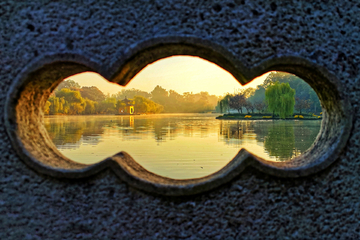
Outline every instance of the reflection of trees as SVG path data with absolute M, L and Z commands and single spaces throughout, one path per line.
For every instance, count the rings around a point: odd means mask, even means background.
M 222 141 L 226 142 L 226 144 L 232 145 L 240 147 L 243 142 L 243 141 L 254 140 L 256 139 L 256 136 L 254 132 L 254 126 L 255 126 L 254 122 L 250 121 L 231 121 L 225 122 L 227 121 L 221 121 L 220 124 L 219 130 L 219 134 L 222 138 Z
M 256 138 L 257 142 L 264 142 L 266 136 L 268 135 L 269 131 L 269 122 L 267 121 L 260 121 L 256 123 L 258 124 L 254 124 L 254 133 L 256 134 Z
M 132 140 L 145 138 L 149 136 L 150 134 L 154 134 L 155 141 L 164 141 L 168 138 L 173 139 L 176 134 L 178 130 L 176 122 L 172 119 L 164 118 L 147 118 L 143 119 L 134 117 L 122 117 L 121 121 L 117 123 L 117 128 L 119 133 L 128 140 Z
M 286 160 L 299 155 L 306 151 L 313 143 L 316 138 L 318 133 L 320 129 L 320 125 L 318 121 L 314 121 L 284 122 L 280 121 L 275 123 L 269 128 L 269 132 L 265 139 L 264 144 L 265 150 L 268 151 L 270 156 L 274 156 L 281 160 Z
M 307 150 L 312 144 L 315 140 L 318 134 L 320 129 L 320 125 L 318 121 L 309 121 L 307 122 L 299 122 L 299 125 L 294 126 L 295 140 L 295 148 L 300 151 L 303 152 Z
M 315 140 L 320 128 L 320 125 L 318 121 L 270 121 L 220 121 L 219 132 L 222 137 L 222 140 L 228 144 L 241 146 L 244 140 L 255 140 L 259 143 L 264 143 L 264 147 L 270 156 L 274 156 L 279 160 L 286 160 L 301 154 L 307 150 Z
M 229 145 L 240 148 L 244 144 L 257 144 L 264 147 L 270 156 L 274 156 L 279 160 L 286 160 L 304 152 L 312 145 L 320 129 L 320 121 L 232 121 L 208 119 L 200 117 L 179 116 L 159 117 L 124 116 L 124 117 L 92 117 L 53 118 L 48 121 L 45 126 L 52 140 L 58 148 L 75 148 L 83 144 L 97 145 L 104 138 L 112 137 L 121 141 L 136 141 L 142 139 L 152 138 L 159 142 L 172 140 L 178 137 L 197 137 L 204 138 L 214 134 L 219 130 L 219 140 L 224 142 Z
M 103 123 L 96 121 L 73 121 L 69 122 L 65 121 L 53 121 L 45 124 L 45 128 L 46 128 L 50 137 L 56 146 L 59 147 L 67 144 L 78 145 L 80 144 L 80 140 L 82 139 L 83 143 L 97 145 L 100 138 L 93 136 L 100 136 L 103 132 L 103 128 L 102 130 Z
M 87 118 L 83 117 L 69 119 L 60 117 L 51 119 L 45 124 L 45 126 L 51 138 L 56 146 L 64 148 L 64 145 L 71 144 L 65 147 L 76 147 L 82 144 L 98 144 L 104 133 L 109 136 L 115 136 L 126 141 L 132 141 L 146 138 L 153 136 L 156 141 L 174 140 L 178 134 L 187 137 L 193 137 L 195 133 L 203 137 L 207 137 L 209 130 L 213 128 L 211 125 L 214 119 L 208 120 L 203 118 L 182 116 L 176 117 L 149 117 L 123 116 L 121 117 L 113 117 L 109 118 L 101 117 L 91 117 Z
M 201 137 L 207 137 L 210 128 L 207 121 L 203 119 L 186 119 L 162 118 L 160 119 L 154 119 L 151 123 L 154 129 L 155 139 L 158 141 L 164 141 L 168 138 L 173 139 L 181 132 L 182 135 L 186 137 L 191 137 L 195 134 L 200 134 Z
M 294 153 L 295 147 L 295 140 L 294 129 L 293 125 L 288 124 L 285 122 L 279 122 L 279 124 L 275 124 L 273 123 L 269 130 L 268 134 L 265 138 L 264 145 L 266 151 L 268 151 L 269 155 L 279 158 L 279 160 L 284 160 L 292 158 Z
M 72 143 L 74 144 L 78 142 L 81 138 L 83 131 L 83 127 L 84 129 L 83 123 L 71 122 L 63 122 L 59 123 L 57 122 L 53 122 L 45 125 L 50 137 L 56 146 L 64 145 L 67 143 Z
M 242 121 L 237 121 L 236 123 L 230 122 L 222 122 L 221 120 L 220 127 L 220 135 L 221 135 L 226 139 L 241 139 L 243 138 L 244 130 L 243 126 Z
M 154 129 L 154 133 L 156 141 L 161 141 L 165 140 L 165 136 L 167 135 L 168 131 L 169 130 L 165 128 L 169 125 L 169 121 L 166 120 L 168 119 L 156 119 L 153 124 Z
M 220 123 L 220 127 L 219 132 L 225 139 L 237 139 L 252 138 L 254 135 L 254 127 L 257 125 L 253 123 L 255 122 L 249 121 L 242 121 L 232 122 L 234 121 L 225 122 L 221 121 Z
M 209 121 L 199 118 L 191 118 L 189 119 L 184 119 L 182 122 L 183 129 L 184 133 L 184 136 L 189 137 L 191 137 L 195 135 L 200 135 L 201 138 L 207 137 L 209 132 L 210 127 L 209 125 Z

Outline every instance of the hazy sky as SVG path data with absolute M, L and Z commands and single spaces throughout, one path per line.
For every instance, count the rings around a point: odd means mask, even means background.
M 157 84 L 169 91 L 171 89 L 181 94 L 185 92 L 190 92 L 197 93 L 202 91 L 206 91 L 210 94 L 219 95 L 223 95 L 226 93 L 234 93 L 234 90 L 251 87 L 255 87 L 264 81 L 268 74 L 265 74 L 255 79 L 250 83 L 243 87 L 236 80 L 232 75 L 217 65 L 201 58 L 188 56 L 174 56 L 159 60 L 153 63 L 148 65 L 132 79 L 130 83 L 125 87 L 120 86 L 116 84 L 108 82 L 97 73 L 87 72 L 75 75 L 68 78 L 78 82 L 82 86 L 95 86 L 105 93 L 115 94 L 125 88 L 130 89 L 134 88 L 149 92 L 151 92 Z

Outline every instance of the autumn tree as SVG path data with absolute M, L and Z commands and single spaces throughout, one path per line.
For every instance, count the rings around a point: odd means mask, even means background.
M 56 90 L 57 91 L 59 91 L 63 89 L 64 88 L 66 88 L 72 90 L 77 90 L 81 88 L 81 86 L 76 82 L 70 79 L 68 80 L 62 81 L 58 86 Z
M 246 103 L 246 99 L 244 95 L 240 93 L 237 94 L 233 96 L 229 99 L 229 107 L 233 109 L 236 109 L 239 113 L 241 112 L 242 114 L 242 108 L 245 107 Z
M 266 107 L 266 102 L 264 101 L 256 101 L 253 105 L 256 110 L 258 110 L 259 113 L 263 112 L 265 110 L 267 106 Z
M 85 105 L 84 114 L 96 114 L 97 108 L 98 106 L 98 102 L 90 100 L 91 99 L 85 98 Z
M 53 115 L 58 113 L 59 111 L 59 107 L 60 103 L 59 102 L 59 98 L 55 96 L 54 97 L 50 97 L 47 102 L 49 102 L 50 103 L 49 108 L 49 114 Z
M 247 99 L 252 96 L 253 96 L 256 90 L 257 89 L 252 88 L 248 87 L 250 88 L 247 88 L 241 91 L 240 93 Z
M 79 91 L 72 90 L 67 88 L 64 88 L 62 89 L 56 93 L 56 97 L 60 98 L 64 98 L 65 100 L 66 101 L 70 103 L 81 103 L 83 100 Z
M 184 99 L 183 95 L 180 94 L 173 90 L 169 90 L 168 103 L 166 107 L 166 110 L 169 112 L 182 112 L 186 110 L 183 105 Z
M 245 107 L 248 113 L 250 113 L 250 110 L 253 114 L 255 108 L 253 104 L 252 103 L 247 101 L 244 107 Z
M 160 86 L 158 84 L 151 93 L 151 100 L 162 105 L 166 104 L 166 103 L 168 99 L 168 91 Z
M 295 102 L 295 109 L 299 111 L 300 114 L 302 114 L 302 110 L 309 109 L 310 107 L 310 99 L 302 99 L 298 97 L 296 97 Z
M 47 115 L 49 114 L 50 110 L 51 102 L 47 100 L 44 107 L 44 114 Z
M 117 103 L 117 102 L 116 98 L 110 97 L 108 98 L 107 98 L 103 101 L 99 103 L 99 111 L 100 113 L 115 114 L 118 112 Z
M 163 111 L 163 106 L 159 104 L 158 104 L 153 101 L 142 96 L 136 96 L 134 97 L 135 111 L 138 113 L 159 113 Z
M 271 84 L 266 88 L 265 95 L 269 110 L 275 114 L 279 115 L 280 117 L 284 119 L 288 116 L 292 115 L 294 110 L 295 100 L 295 90 L 291 88 L 289 84 L 287 83 L 282 83 L 276 82 Z
M 93 101 L 100 102 L 104 100 L 105 100 L 106 97 L 105 94 L 96 87 L 94 86 L 90 86 L 92 87 L 82 87 L 80 90 L 81 96 L 84 98 L 86 98 Z
M 130 89 L 123 89 L 115 94 L 114 94 L 110 97 L 114 97 L 118 100 L 123 100 L 125 97 L 129 99 L 133 99 L 136 96 L 142 96 L 149 99 L 151 98 L 151 94 L 150 93 L 137 89 L 134 88 Z

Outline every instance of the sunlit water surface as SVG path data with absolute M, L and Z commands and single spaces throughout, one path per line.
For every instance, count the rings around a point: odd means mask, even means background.
M 277 120 L 273 121 L 265 120 L 215 120 L 216 114 L 159 114 L 157 115 L 115 116 L 108 115 L 96 116 L 53 116 L 45 117 L 44 123 L 54 143 L 61 153 L 74 161 L 89 164 L 93 164 L 121 151 L 127 152 L 141 165 L 148 170 L 159 175 L 176 179 L 198 178 L 214 173 L 222 168 L 243 148 L 269 161 L 285 161 L 301 154 L 311 146 L 319 132 L 321 121 Z

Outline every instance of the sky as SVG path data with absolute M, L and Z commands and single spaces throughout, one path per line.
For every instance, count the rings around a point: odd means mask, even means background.
M 267 73 L 255 79 L 250 83 L 245 86 L 241 86 L 239 82 L 228 72 L 217 65 L 213 63 L 198 57 L 186 56 L 171 56 L 173 57 L 164 58 L 148 65 L 137 74 L 125 87 L 109 82 L 97 73 L 91 72 L 87 72 L 71 76 L 67 78 L 79 83 L 82 86 L 95 86 L 105 93 L 115 94 L 123 89 L 127 89 L 136 88 L 150 93 L 158 84 L 167 90 L 171 89 L 181 94 L 188 92 L 198 93 L 202 91 L 206 91 L 212 95 L 222 96 L 227 93 L 233 93 L 240 89 L 251 87 L 256 88 L 256 86 L 263 83 L 269 73 Z

